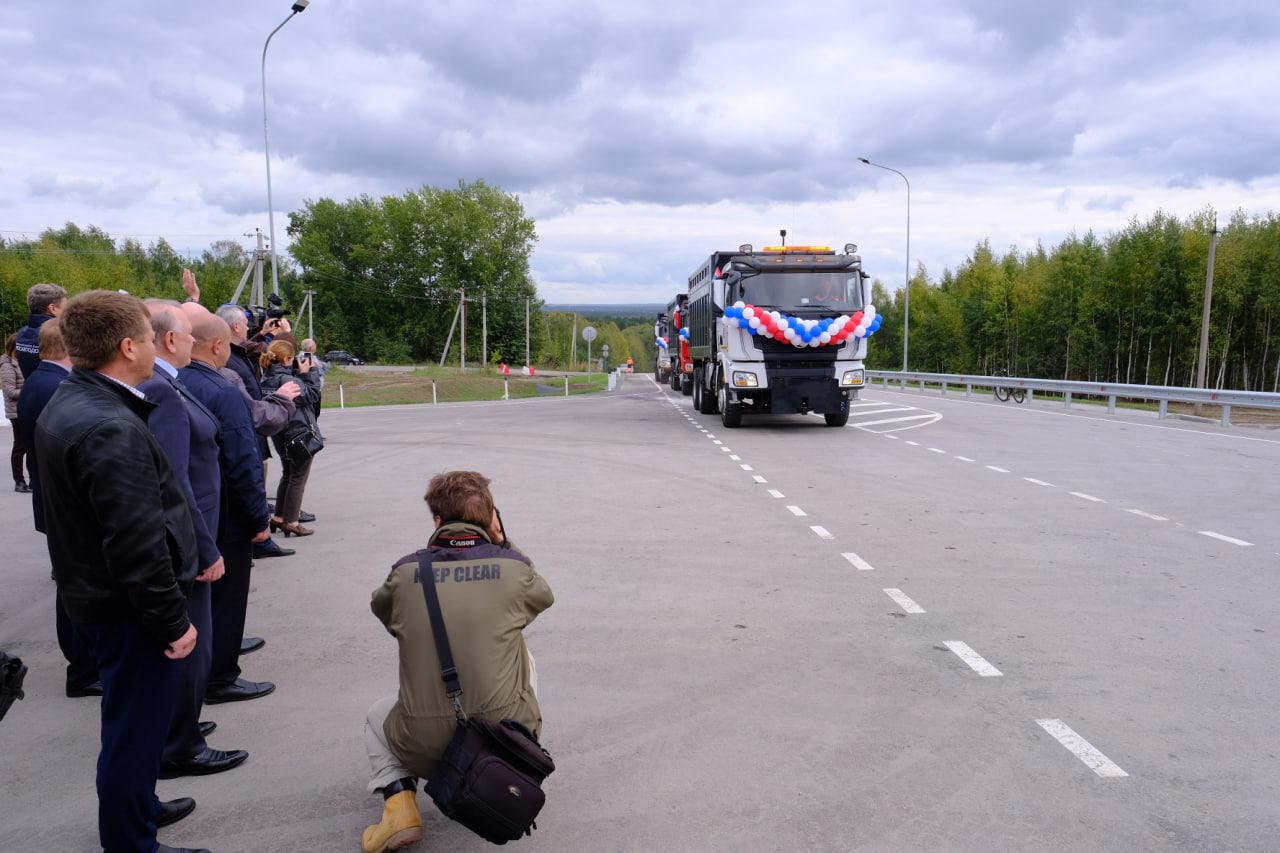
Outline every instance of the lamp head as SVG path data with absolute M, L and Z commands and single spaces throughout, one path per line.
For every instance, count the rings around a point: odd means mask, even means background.
M 862 157 L 855 158 L 865 164 L 866 164 L 870 165 L 870 161 L 866 158 Z
M 299 13 L 303 11 L 308 7 L 310 0 L 295 0 L 291 8 L 294 13 Z

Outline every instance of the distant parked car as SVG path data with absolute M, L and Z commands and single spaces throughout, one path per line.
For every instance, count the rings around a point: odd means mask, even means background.
M 341 350 L 334 350 L 326 353 L 323 358 L 327 362 L 331 364 L 362 365 L 363 361 L 354 355 L 347 351 Z

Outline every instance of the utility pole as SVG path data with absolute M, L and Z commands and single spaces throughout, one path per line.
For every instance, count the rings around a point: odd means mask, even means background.
M 1206 385 L 1211 306 L 1216 246 L 1219 232 L 1216 228 L 1216 218 L 1210 233 L 1202 317 L 1202 323 L 1197 366 L 1197 378 L 1196 387 L 1203 389 Z
M 263 265 L 261 261 L 264 255 L 264 237 L 260 229 L 256 229 L 256 245 L 255 258 L 259 259 L 254 269 L 252 290 L 250 304 L 261 306 L 265 305 L 263 289 Z
M 571 370 L 576 366 L 576 352 L 577 330 L 577 316 L 575 312 L 573 319 L 573 329 L 571 337 L 571 343 L 572 347 L 571 354 Z
M 440 362 L 440 367 L 444 366 L 451 343 L 452 337 L 460 316 L 462 307 L 461 301 L 458 307 L 455 311 L 447 337 L 445 345 Z
M 460 365 L 461 369 L 465 371 L 466 365 L 466 302 L 465 289 L 459 289 L 460 299 L 461 325 L 460 334 L 461 336 L 460 347 L 461 360 Z
M 526 350 L 525 367 L 531 367 L 530 352 L 530 306 L 531 300 L 526 297 Z
M 487 347 L 487 294 L 482 294 L 481 300 L 482 310 L 482 369 L 487 367 L 489 363 Z
M 308 337 L 314 341 L 314 313 L 315 309 L 314 300 L 314 290 L 305 290 L 306 298 L 304 304 L 308 312 L 307 316 L 308 322 Z

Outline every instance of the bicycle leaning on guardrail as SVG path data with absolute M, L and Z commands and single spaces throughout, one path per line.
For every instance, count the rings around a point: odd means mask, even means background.
M 1012 398 L 1016 403 L 1021 404 L 1024 402 L 1026 395 L 1026 390 L 1022 388 L 1004 386 L 996 385 L 993 390 L 995 398 L 999 401 L 1006 402 Z M 1006 375 L 1003 371 L 995 374 L 998 378 Z

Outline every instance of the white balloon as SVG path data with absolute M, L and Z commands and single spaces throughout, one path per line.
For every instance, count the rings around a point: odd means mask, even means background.
M 793 341 L 796 337 L 796 331 L 792 328 L 789 327 L 785 330 L 784 335 L 788 341 Z
M 749 325 L 751 329 L 756 330 L 761 327 L 761 320 L 757 317 L 752 317 L 749 321 Z
M 743 310 L 743 317 L 749 320 L 755 317 L 755 312 L 754 308 L 748 307 Z
M 874 306 L 868 306 L 864 314 L 864 318 L 868 323 L 875 318 L 877 313 Z
M 745 308 L 745 301 L 739 300 L 734 303 L 734 308 Z
M 780 323 L 782 316 L 780 312 L 776 310 L 770 312 L 771 316 L 776 323 Z
M 818 339 L 822 344 L 826 344 L 830 342 L 832 335 L 828 332 L 824 332 Z

